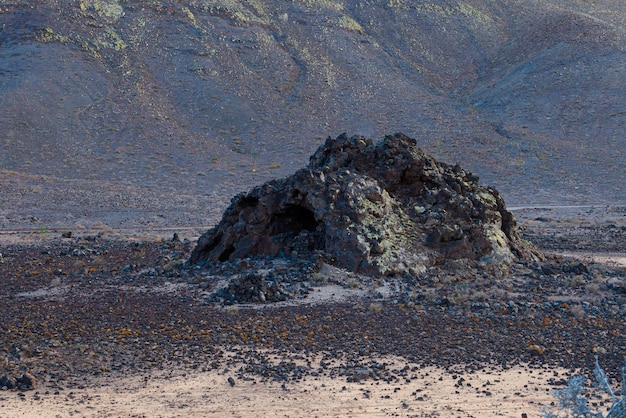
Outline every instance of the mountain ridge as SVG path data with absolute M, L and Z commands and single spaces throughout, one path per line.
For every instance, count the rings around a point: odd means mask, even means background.
M 153 1 L 55 0 L 48 2 L 11 1 L 0 4 L 0 112 L 3 178 L 13 172 L 62 179 L 89 179 L 107 182 L 113 188 L 131 184 L 162 194 L 224 193 L 228 196 L 278 176 L 284 176 L 297 170 L 326 137 L 344 132 L 378 138 L 401 131 L 418 139 L 421 147 L 441 160 L 469 168 L 514 203 L 623 203 L 622 185 L 626 179 L 623 98 L 626 88 L 621 71 L 626 60 L 623 41 L 626 6 L 614 1 L 587 2 L 571 1 L 528 2 L 468 1 L 333 1 L 327 0 L 269 1 Z M 19 197 L 7 191 L 7 212 Z

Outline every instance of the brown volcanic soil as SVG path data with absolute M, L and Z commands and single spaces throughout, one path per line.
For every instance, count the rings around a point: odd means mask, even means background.
M 626 267 L 550 256 L 546 263 L 517 265 L 499 279 L 482 275 L 462 282 L 452 276 L 429 279 L 413 286 L 411 293 L 388 291 L 390 283 L 372 280 L 354 286 L 354 275 L 337 271 L 330 278 L 316 282 L 307 294 L 287 303 L 225 307 L 211 302 L 208 294 L 219 287 L 220 276 L 205 280 L 205 269 L 181 269 L 178 261 L 188 257 L 192 243 L 163 239 L 126 240 L 110 231 L 96 235 L 80 235 L 74 238 L 59 238 L 59 232 L 4 236 L 0 277 L 3 310 L 0 314 L 0 374 L 18 376 L 27 370 L 39 380 L 38 394 L 76 390 L 94 384 L 94 377 L 147 376 L 165 370 L 194 373 L 214 371 L 242 386 L 249 382 L 277 382 L 294 388 L 308 376 L 343 381 L 384 382 L 404 387 L 416 378 L 418 367 L 435 366 L 456 375 L 495 366 L 506 368 L 521 364 L 540 368 L 591 369 L 595 355 L 615 380 L 626 351 Z M 589 222 L 596 222 L 592 234 L 566 221 L 582 211 L 569 208 L 561 218 L 555 208 L 519 210 L 526 232 L 548 251 L 572 250 L 570 245 L 555 249 L 554 233 L 566 243 L 576 241 L 580 248 L 601 248 L 612 253 L 623 247 L 621 242 L 608 245 L 605 236 L 623 239 L 624 219 L 622 211 L 603 208 L 584 209 Z M 563 385 L 564 379 L 544 377 L 552 385 Z M 389 357 L 400 360 L 394 368 L 385 363 Z

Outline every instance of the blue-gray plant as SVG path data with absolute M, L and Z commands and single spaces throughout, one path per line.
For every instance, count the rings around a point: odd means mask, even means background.
M 566 388 L 554 390 L 553 394 L 559 401 L 559 410 L 555 413 L 544 408 L 543 413 L 543 418 L 603 418 L 603 414 L 599 411 L 593 411 L 589 408 L 587 398 L 582 395 L 586 379 L 583 375 L 577 375 L 570 378 Z M 606 418 L 617 418 L 626 417 L 626 407 L 624 399 L 626 399 L 626 355 L 624 358 L 624 367 L 622 367 L 622 384 L 621 391 L 622 399 L 618 398 L 609 383 L 606 374 L 599 364 L 597 356 L 595 360 L 595 368 L 593 372 L 596 379 L 596 387 L 604 391 L 612 397 L 612 406 Z

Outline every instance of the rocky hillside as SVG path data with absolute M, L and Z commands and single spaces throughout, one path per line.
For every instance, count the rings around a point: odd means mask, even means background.
M 625 201 L 622 186 L 626 180 L 624 84 L 626 4 L 616 0 L 582 1 L 572 0 L 522 1 L 464 0 L 419 1 L 397 0 L 268 0 L 164 1 L 106 0 L 1 1 L 0 6 L 0 155 L 2 202 L 0 221 L 4 225 L 20 224 L 24 199 L 54 198 L 50 190 L 74 190 L 78 197 L 60 202 L 70 212 L 95 199 L 103 217 L 120 207 L 161 213 L 169 212 L 151 200 L 181 199 L 193 207 L 198 195 L 230 195 L 255 184 L 294 172 L 326 138 L 344 132 L 376 138 L 401 131 L 418 140 L 419 146 L 445 162 L 460 163 L 480 176 L 482 182 L 498 187 L 509 203 L 576 203 Z M 146 203 L 131 205 L 121 196 L 136 193 L 147 193 Z M 107 191 L 111 199 L 90 198 L 94 190 Z M 218 201 L 218 214 L 227 202 Z

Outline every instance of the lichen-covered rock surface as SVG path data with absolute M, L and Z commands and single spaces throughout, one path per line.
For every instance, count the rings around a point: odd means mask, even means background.
M 191 256 L 191 263 L 222 262 L 257 256 L 276 256 L 292 258 L 306 258 L 318 253 L 338 267 L 368 275 L 418 275 L 429 267 L 464 264 L 475 267 L 500 266 L 541 256 L 532 245 L 520 239 L 513 215 L 507 211 L 502 197 L 495 189 L 479 186 L 477 177 L 459 167 L 439 162 L 421 150 L 413 139 L 399 133 L 374 144 L 370 139 L 361 136 L 329 138 L 311 157 L 309 165 L 287 178 L 273 180 L 234 197 L 218 225 L 201 236 Z

